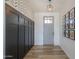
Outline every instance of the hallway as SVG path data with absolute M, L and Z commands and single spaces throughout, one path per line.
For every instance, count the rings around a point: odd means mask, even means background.
M 24 58 L 25 59 L 69 59 L 64 52 L 59 46 L 46 45 L 43 46 L 41 45 L 37 46 L 34 46 Z
M 75 5 L 74 1 L 76 0 L 6 0 L 5 3 L 5 24 L 4 22 L 5 26 L 4 28 L 5 32 L 4 30 L 5 41 L 4 46 L 5 44 L 5 56 L 4 54 L 5 59 L 75 59 Z

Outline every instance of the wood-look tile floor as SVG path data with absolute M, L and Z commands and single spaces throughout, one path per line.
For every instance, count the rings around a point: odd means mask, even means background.
M 25 59 L 69 59 L 63 51 L 59 46 L 46 45 L 44 46 L 34 46 L 24 58 Z

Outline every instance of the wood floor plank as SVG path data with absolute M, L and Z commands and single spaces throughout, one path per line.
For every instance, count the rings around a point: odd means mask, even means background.
M 24 58 L 25 59 L 69 59 L 62 49 L 58 46 L 46 45 L 44 46 L 34 46 Z

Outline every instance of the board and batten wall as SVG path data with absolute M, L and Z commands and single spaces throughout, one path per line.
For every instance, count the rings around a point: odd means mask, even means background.
M 61 26 L 61 32 L 60 30 L 61 36 L 59 37 L 61 37 L 60 41 L 60 45 L 61 47 L 67 55 L 69 58 L 70 59 L 75 59 L 75 41 L 65 37 L 64 36 L 63 32 L 64 28 L 63 22 L 64 20 L 63 21 L 63 16 L 75 6 L 75 0 L 65 0 L 63 4 L 64 5 L 61 5 L 60 20 Z
M 59 31 L 60 33 L 60 28 L 59 17 L 59 13 L 55 12 L 57 13 L 53 12 L 54 13 L 48 12 L 38 12 L 37 13 L 36 12 L 34 17 L 35 21 L 35 45 L 43 45 L 43 27 L 44 29 L 43 24 L 43 16 L 54 16 L 54 45 L 59 45 L 60 35 Z

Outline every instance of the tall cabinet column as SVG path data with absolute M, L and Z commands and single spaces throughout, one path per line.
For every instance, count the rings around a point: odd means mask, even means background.
M 18 46 L 19 50 L 18 48 L 19 53 L 18 51 L 19 57 L 19 59 L 22 59 L 20 58 L 24 57 L 24 50 L 25 42 L 25 38 L 24 34 L 25 36 L 24 31 L 25 33 L 24 28 L 24 18 L 21 16 L 19 16 L 19 31 L 18 29 L 19 35 L 18 45 L 19 47 Z
M 6 4 L 6 9 L 5 7 L 6 10 L 5 17 L 6 15 L 5 24 L 6 22 L 5 27 L 6 27 L 5 30 L 5 37 L 6 35 L 5 40 L 5 57 L 4 55 L 5 59 L 23 59 L 23 58 L 29 51 L 33 46 L 34 44 L 34 22 L 30 19 L 16 10 L 10 6 Z

